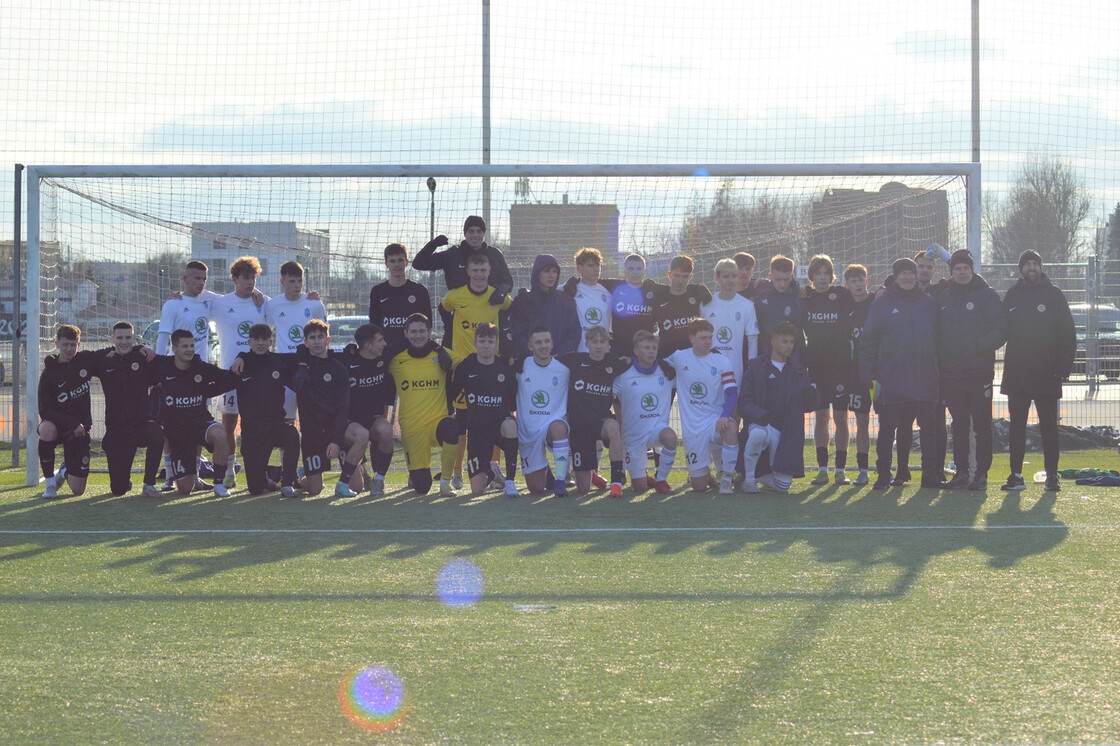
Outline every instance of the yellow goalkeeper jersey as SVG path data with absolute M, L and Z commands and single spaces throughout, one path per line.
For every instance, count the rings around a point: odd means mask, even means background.
M 433 423 L 449 414 L 448 390 L 447 383 L 453 370 L 466 356 L 430 342 L 418 353 L 410 347 L 395 355 L 390 362 L 389 371 L 394 380 L 399 398 L 399 420 L 403 432 Z
M 477 351 L 475 345 L 475 330 L 478 325 L 486 323 L 499 324 L 499 311 L 509 308 L 512 302 L 508 294 L 504 299 L 503 303 L 498 306 L 490 305 L 489 299 L 495 288 L 489 285 L 482 294 L 475 294 L 466 285 L 449 291 L 440 303 L 442 307 L 453 314 L 451 347 L 464 357 Z M 503 337 L 499 329 L 499 340 Z

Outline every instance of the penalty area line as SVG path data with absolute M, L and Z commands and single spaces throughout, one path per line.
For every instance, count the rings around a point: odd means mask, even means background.
M 562 534 L 689 533 L 815 532 L 928 531 L 1005 531 L 1028 530 L 1118 530 L 1120 525 L 1106 524 L 1023 524 L 990 526 L 962 525 L 840 526 L 751 526 L 663 527 L 514 528 L 325 528 L 163 529 L 0 529 L 0 535 L 79 535 L 243 535 L 324 534 L 358 535 L 429 534 L 458 535 L 489 534 Z

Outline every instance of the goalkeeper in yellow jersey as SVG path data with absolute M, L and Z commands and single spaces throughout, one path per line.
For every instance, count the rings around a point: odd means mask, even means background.
M 431 320 L 421 313 L 414 313 L 405 322 L 407 346 L 391 358 L 389 367 L 399 398 L 399 418 L 410 486 L 419 494 L 428 494 L 432 484 L 431 465 L 431 448 L 439 444 L 441 450 L 440 496 L 456 496 L 448 478 L 452 470 L 459 438 L 458 427 L 451 414 L 448 381 L 455 366 L 465 357 L 431 341 Z

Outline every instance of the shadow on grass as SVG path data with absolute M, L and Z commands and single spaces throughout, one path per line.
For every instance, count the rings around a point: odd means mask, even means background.
M 0 563 L 9 563 L 61 549 L 102 545 L 109 548 L 142 547 L 140 553 L 107 562 L 104 568 L 149 567 L 153 574 L 184 582 L 317 554 L 344 560 L 373 554 L 388 559 L 407 559 L 449 549 L 458 556 L 477 556 L 499 547 L 512 547 L 522 558 L 544 557 L 561 545 L 577 545 L 586 555 L 620 555 L 640 546 L 662 557 L 698 549 L 714 557 L 780 554 L 799 544 L 810 547 L 818 561 L 854 568 L 897 567 L 893 588 L 873 591 L 874 599 L 905 595 L 931 558 L 971 548 L 985 555 L 991 568 L 1010 568 L 1023 558 L 1051 550 L 1067 538 L 1069 529 L 1057 520 L 1053 495 L 1035 499 L 1013 493 L 1001 499 L 998 509 L 977 520 L 987 495 L 900 487 L 881 492 L 834 484 L 818 490 L 806 485 L 794 495 L 725 496 L 681 490 L 671 495 L 632 495 L 615 501 L 600 494 L 563 500 L 528 496 L 513 500 L 491 493 L 480 498 L 419 496 L 404 487 L 379 498 L 340 499 L 329 495 L 295 501 L 237 492 L 232 499 L 218 500 L 208 494 L 152 499 L 95 494 L 49 502 L 33 497 L 0 499 Z

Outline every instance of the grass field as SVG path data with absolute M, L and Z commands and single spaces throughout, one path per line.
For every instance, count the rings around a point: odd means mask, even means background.
M 1007 457 L 997 455 L 988 494 L 810 485 L 802 478 L 789 497 L 699 494 L 537 499 L 416 497 L 396 478 L 385 498 L 282 500 L 236 492 L 231 499 L 110 497 L 102 474 L 83 498 L 41 501 L 16 469 L 0 472 L 0 656 L 0 735 L 5 743 L 590 743 L 761 743 L 1106 742 L 1120 740 L 1120 629 L 1116 569 L 1120 564 L 1120 490 L 1065 486 L 1056 496 L 1031 483 L 1025 493 L 1002 493 Z M 369 733 L 344 716 L 338 691 L 353 671 L 373 665 L 394 671 L 408 696 L 391 732 Z M 446 606 L 435 593 L 438 573 L 456 557 L 473 562 L 484 579 L 482 598 L 471 606 Z M 1116 467 L 1114 452 L 1063 453 L 1063 467 Z M 1040 468 L 1041 456 L 1028 453 L 1027 475 Z

